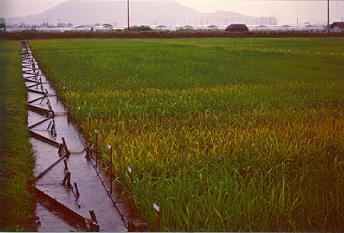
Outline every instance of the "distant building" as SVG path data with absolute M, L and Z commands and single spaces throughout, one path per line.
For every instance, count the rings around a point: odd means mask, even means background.
M 248 27 L 244 24 L 233 24 L 229 25 L 226 29 L 227 32 L 247 32 L 249 31 Z
M 81 25 L 77 26 L 74 26 L 72 29 L 72 31 L 83 32 L 92 31 L 93 27 L 85 25 Z
M 6 26 L 5 19 L 4 18 L 0 18 L 0 31 L 6 31 Z
M 329 26 L 329 30 L 330 32 L 339 33 L 344 32 L 344 22 L 335 22 L 330 25 Z
M 94 27 L 94 31 L 101 31 L 108 32 L 113 30 L 113 26 L 110 24 L 104 24 L 102 25 L 96 26 Z
M 57 27 L 66 27 L 69 26 L 65 23 L 59 23 L 58 22 Z
M 165 30 L 166 28 L 166 26 L 164 25 L 160 25 L 156 26 L 156 29 L 159 30 Z
M 194 28 L 190 25 L 184 25 L 186 26 L 177 27 L 177 30 L 193 30 Z
M 38 31 L 40 28 L 41 27 L 37 25 L 33 25 L 31 28 L 31 30 L 36 31 Z
M 210 25 L 206 28 L 209 30 L 218 30 L 218 26 L 214 25 Z

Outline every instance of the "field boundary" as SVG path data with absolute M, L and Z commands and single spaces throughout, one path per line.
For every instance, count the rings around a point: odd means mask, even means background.
M 26 31 L 19 32 L 0 32 L 0 39 L 17 40 L 21 40 L 48 39 L 77 39 L 88 38 L 111 39 L 162 39 L 185 38 L 277 38 L 300 37 L 310 38 L 315 37 L 344 37 L 344 33 L 325 33 L 303 32 L 246 32 L 242 33 L 220 32 L 201 32 L 197 31 L 183 32 L 117 32 L 48 32 Z

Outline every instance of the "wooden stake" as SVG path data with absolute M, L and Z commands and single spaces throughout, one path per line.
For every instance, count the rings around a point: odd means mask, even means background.
M 109 144 L 108 146 L 110 150 L 109 154 L 110 158 L 110 194 L 112 194 L 113 176 L 113 169 L 112 171 L 113 167 L 113 163 L 112 150 L 112 145 Z
M 88 120 L 88 132 L 90 136 L 91 130 L 91 115 L 89 115 Z
M 160 211 L 160 206 L 156 205 L 158 204 L 153 203 L 153 207 L 157 214 L 156 223 L 156 231 L 159 232 L 160 232 L 160 215 L 161 209 Z
M 95 155 L 96 169 L 98 165 L 97 159 L 98 161 L 98 135 L 99 131 L 97 130 L 95 130 L 96 137 L 95 148 Z

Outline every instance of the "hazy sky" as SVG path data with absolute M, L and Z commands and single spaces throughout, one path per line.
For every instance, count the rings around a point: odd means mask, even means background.
M 319 23 L 327 22 L 327 0 L 320 0 L 314 1 L 308 0 L 304 1 L 292 0 L 286 1 L 268 0 L 177 0 L 178 2 L 195 9 L 204 12 L 211 12 L 219 10 L 227 10 L 254 16 L 276 16 L 280 24 L 295 24 L 298 17 L 300 23 L 304 22 Z M 21 16 L 39 13 L 66 0 L 0 0 L 0 17 L 8 17 Z M 342 21 L 344 17 L 344 0 L 331 0 L 331 21 Z M 103 0 L 92 0 L 95 1 L 105 1 Z

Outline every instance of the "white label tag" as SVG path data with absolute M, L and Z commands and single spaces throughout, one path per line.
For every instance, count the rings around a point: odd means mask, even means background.
M 128 173 L 132 173 L 132 170 L 129 166 L 128 169 Z
M 157 204 L 153 203 L 153 208 L 156 210 L 154 211 L 160 212 L 160 208 Z

